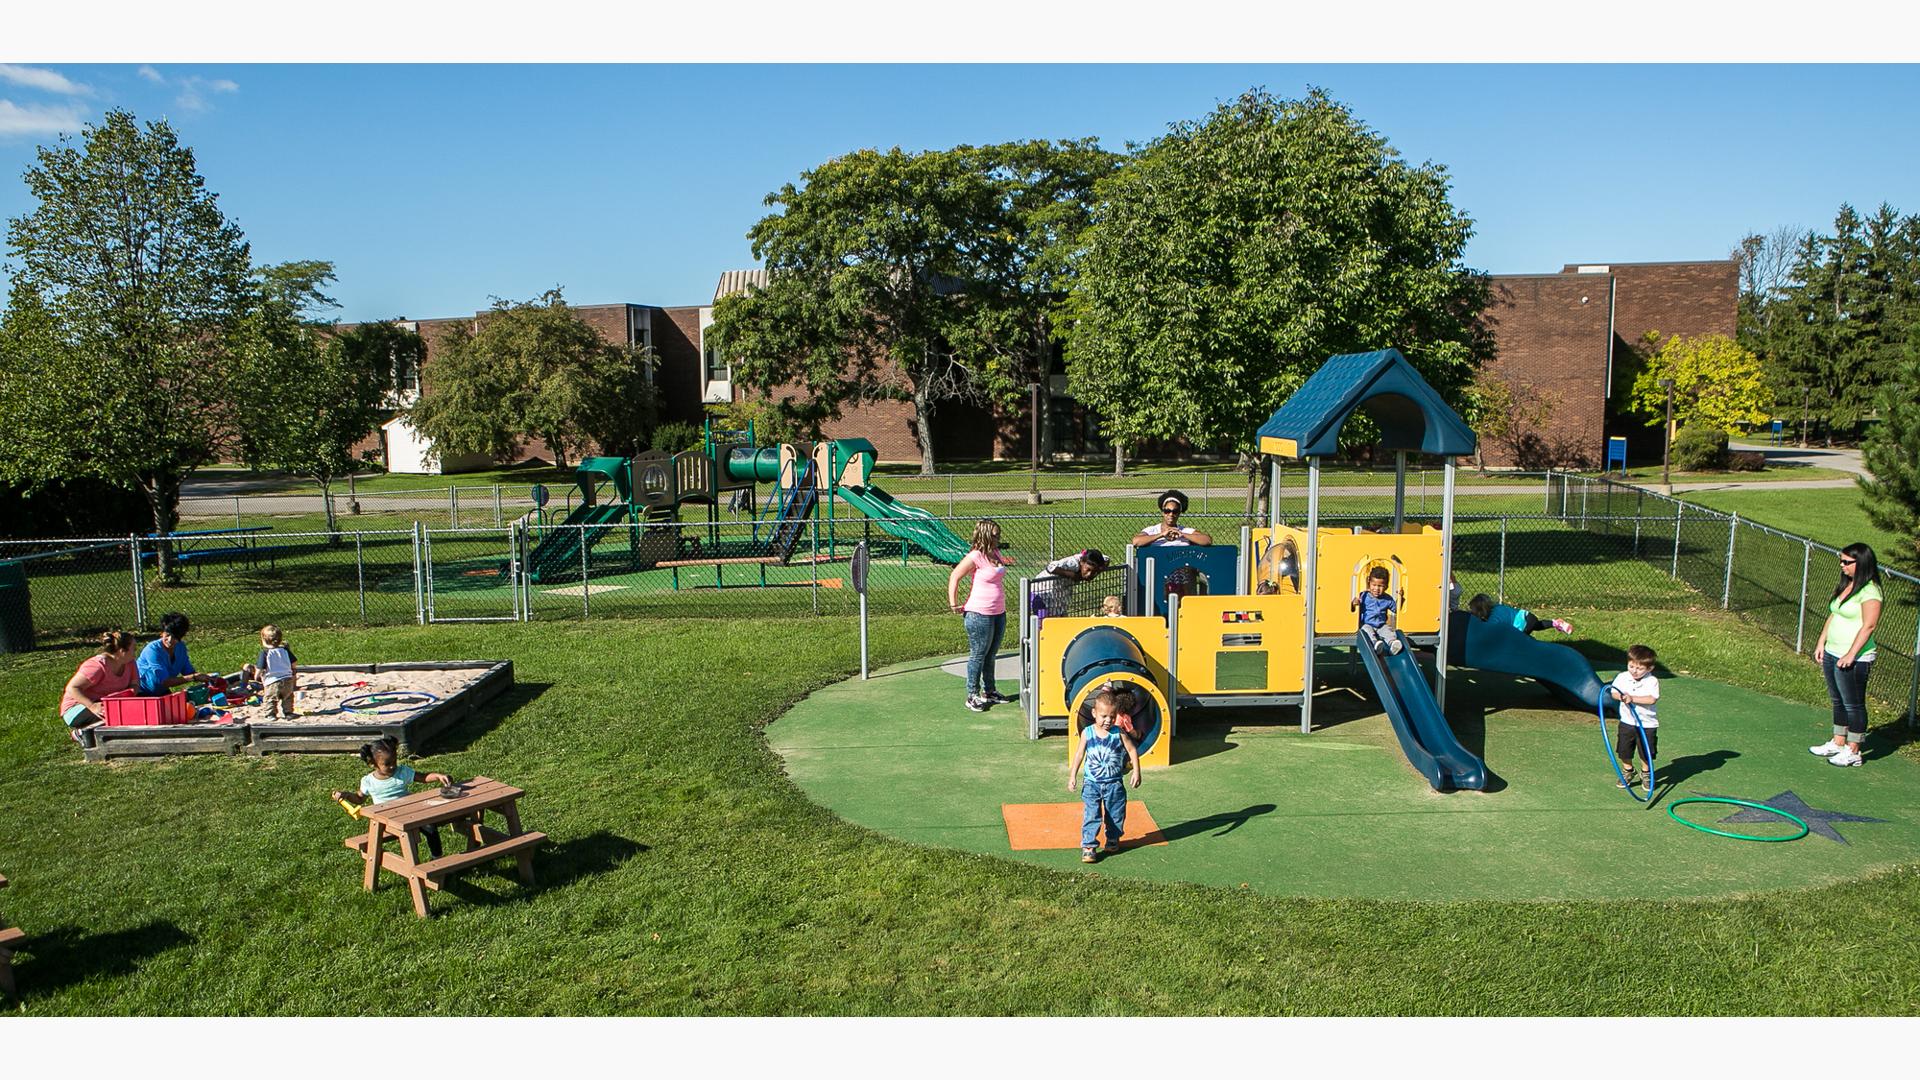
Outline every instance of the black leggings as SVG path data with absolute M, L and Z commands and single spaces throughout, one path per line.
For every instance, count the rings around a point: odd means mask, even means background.
M 1526 618 L 1525 625 L 1521 628 L 1525 634 L 1531 635 L 1542 629 L 1555 629 L 1553 619 L 1540 618 L 1537 614 L 1530 612 L 1525 612 Z

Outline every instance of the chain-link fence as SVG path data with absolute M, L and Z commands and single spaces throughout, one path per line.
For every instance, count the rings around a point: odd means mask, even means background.
M 108 628 L 152 629 L 165 611 L 185 611 L 199 626 L 250 629 L 262 624 L 344 626 L 473 621 L 543 621 L 605 617 L 770 617 L 853 614 L 858 607 L 849 568 L 856 543 L 870 545 L 869 610 L 879 615 L 946 612 L 952 559 L 978 520 L 969 513 L 919 521 L 901 536 L 865 516 L 816 517 L 795 526 L 715 514 L 717 520 L 546 526 L 509 516 L 504 502 L 500 519 L 478 527 L 408 527 L 333 533 L 249 527 L 183 531 L 160 541 L 147 537 L 0 542 L 0 608 L 24 597 L 38 639 L 59 642 Z M 1577 476 L 1558 476 L 1522 494 L 1527 512 L 1458 514 L 1454 569 L 1466 597 L 1481 592 L 1549 613 L 1563 606 L 1682 610 L 1712 603 L 1753 622 L 1801 653 L 1810 651 L 1821 629 L 1838 553 L 1825 545 L 1633 487 Z M 1017 577 L 1041 577 L 1046 562 L 1094 546 L 1120 565 L 1127 543 L 1150 519 L 1136 512 L 995 513 Z M 1878 686 L 1904 686 L 1911 716 L 1920 641 L 1920 580 L 1885 570 Z M 1043 582 L 1067 613 L 1090 613 L 1123 588 L 1112 574 L 1083 583 Z M 1322 516 L 1328 526 L 1377 523 L 1391 508 L 1391 492 L 1355 496 L 1357 506 Z M 1192 512 L 1182 521 L 1234 544 L 1248 520 L 1235 509 Z M 1304 504 L 1283 490 L 1283 520 L 1298 526 Z
M 1592 535 L 1610 538 L 1618 553 L 1686 585 L 1698 603 L 1702 598 L 1760 627 L 1801 653 L 1810 653 L 1819 640 L 1832 598 L 1840 583 L 1837 548 L 1654 492 L 1605 479 L 1571 474 L 1553 474 L 1544 503 L 1554 518 Z M 1914 719 L 1920 688 L 1920 578 L 1882 566 L 1881 587 L 1885 598 L 1875 637 L 1878 647 L 1875 684 L 1905 688 L 1907 712 Z

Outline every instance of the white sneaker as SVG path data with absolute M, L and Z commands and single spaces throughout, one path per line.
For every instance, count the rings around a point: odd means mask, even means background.
M 1809 747 L 1810 753 L 1823 757 L 1832 757 L 1844 748 L 1840 745 L 1829 741 Z
M 1388 640 L 1388 651 L 1390 654 L 1397 655 L 1404 649 L 1403 640 L 1397 635 Z
M 1861 766 L 1863 757 L 1854 747 L 1849 747 L 1829 756 L 1828 763 L 1835 766 Z

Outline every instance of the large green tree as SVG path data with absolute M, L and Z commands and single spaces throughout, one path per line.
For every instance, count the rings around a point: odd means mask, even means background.
M 417 366 L 425 350 L 419 335 L 395 323 L 366 323 L 338 332 L 318 315 L 336 305 L 323 289 L 336 278 L 331 262 L 304 261 L 261 268 L 256 274 L 261 300 L 249 315 L 240 441 L 249 464 L 313 477 L 321 489 L 329 534 L 338 530 L 330 486 L 358 466 L 352 448 L 377 426 L 391 405 L 396 367 Z
M 1097 187 L 1098 199 L 1072 299 L 1067 364 L 1072 394 L 1104 415 L 1108 432 L 1121 444 L 1178 438 L 1200 447 L 1231 445 L 1251 464 L 1257 426 L 1330 355 L 1396 346 L 1442 393 L 1457 393 L 1492 347 L 1478 318 L 1488 296 L 1484 278 L 1460 262 L 1472 222 L 1449 203 L 1446 171 L 1438 165 L 1410 165 L 1344 107 L 1316 89 L 1302 100 L 1284 101 L 1252 90 L 1197 122 L 1179 123 Z M 1249 469 L 1249 502 L 1253 502 L 1258 470 Z
M 767 285 L 717 302 L 711 335 L 735 366 L 735 378 L 773 398 L 780 411 L 814 428 L 849 405 L 891 399 L 912 401 L 924 474 L 934 470 L 933 417 L 940 403 L 952 400 L 1013 402 L 1032 373 L 1033 327 L 1018 314 L 1027 277 L 1020 263 L 1029 229 L 1022 215 L 1029 196 L 1014 197 L 1014 185 L 1030 184 L 1033 200 L 1054 183 L 1048 167 L 972 147 L 940 151 L 858 150 L 821 164 L 765 198 L 775 210 L 749 230 L 753 253 L 769 270 Z
M 1880 420 L 1863 444 L 1863 460 L 1872 477 L 1861 477 L 1862 505 L 1874 525 L 1905 538 L 1905 544 L 1897 557 L 1908 566 L 1920 566 L 1920 324 L 1911 329 L 1901 361 L 1892 369 L 1892 376 L 1878 403 Z
M 237 332 L 253 297 L 248 246 L 196 169 L 193 153 L 163 120 L 140 125 L 130 113 L 113 109 L 74 140 L 39 148 L 24 177 L 35 207 L 9 222 L 7 237 L 11 283 L 9 305 L 0 333 L 0 414 L 8 435 L 0 444 L 0 477 L 30 486 L 66 477 L 92 477 L 142 492 L 156 532 L 175 526 L 180 483 L 194 468 L 214 461 L 230 436 Z
M 650 358 L 635 348 L 610 343 L 568 307 L 558 287 L 524 303 L 499 300 L 478 321 L 478 328 L 464 321 L 454 324 L 442 337 L 423 373 L 421 395 L 408 412 L 410 424 L 432 441 L 436 454 L 448 455 L 482 454 L 497 459 L 511 458 L 532 437 L 544 441 L 559 465 L 595 446 L 609 452 L 630 452 L 642 442 L 657 414 L 657 398 L 650 377 Z
M 1649 332 L 1641 349 L 1646 358 L 1634 374 L 1628 408 L 1652 422 L 1664 423 L 1667 393 L 1660 381 L 1673 380 L 1673 413 L 1676 429 L 1701 425 L 1736 435 L 1747 426 L 1765 422 L 1772 399 L 1759 359 L 1735 340 L 1719 333 L 1687 337 L 1676 334 L 1661 342 L 1657 332 Z

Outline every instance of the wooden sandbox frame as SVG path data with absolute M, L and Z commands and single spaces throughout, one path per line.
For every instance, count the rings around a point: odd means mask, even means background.
M 85 759 L 95 762 L 116 758 L 215 753 L 251 753 L 356 752 L 361 745 L 392 734 L 404 754 L 419 754 L 426 743 L 514 685 L 512 660 L 476 660 L 299 666 L 301 675 L 329 673 L 369 674 L 414 671 L 476 670 L 482 674 L 472 685 L 425 708 L 387 717 L 370 717 L 366 724 L 321 720 L 184 724 L 134 727 L 111 727 L 97 723 L 78 729 Z

